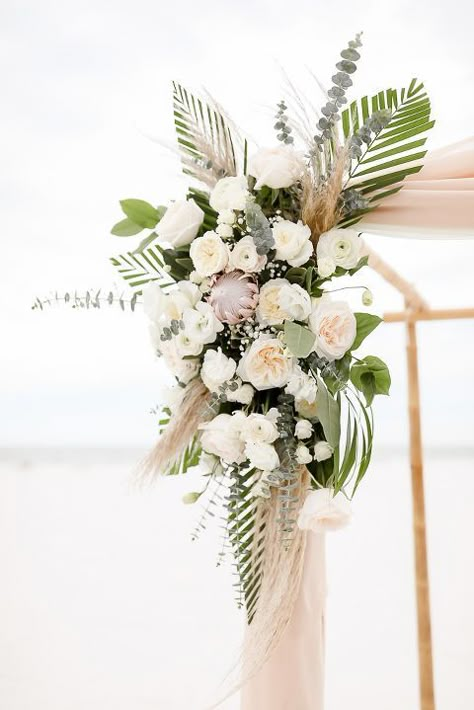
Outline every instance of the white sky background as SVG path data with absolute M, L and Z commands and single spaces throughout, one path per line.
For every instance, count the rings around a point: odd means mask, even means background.
M 408 83 L 412 76 L 422 77 L 432 96 L 437 125 L 430 138 L 432 148 L 456 141 L 472 133 L 473 103 L 472 3 L 467 0 L 451 2 L 302 2 L 171 2 L 149 1 L 19 2 L 4 2 L 0 11 L 0 50 L 3 70 L 0 145 L 3 169 L 1 178 L 2 252 L 0 303 L 2 311 L 0 389 L 2 416 L 0 444 L 14 446 L 43 445 L 148 445 L 154 436 L 154 422 L 148 411 L 159 399 L 160 384 L 167 378 L 152 354 L 143 317 L 111 311 L 79 313 L 63 308 L 41 313 L 28 310 L 34 297 L 55 290 L 107 286 L 117 280 L 107 257 L 134 246 L 135 241 L 110 237 L 110 226 L 120 218 L 118 199 L 137 196 L 159 205 L 184 194 L 185 182 L 180 178 L 178 161 L 148 139 L 152 136 L 173 141 L 170 82 L 174 77 L 196 90 L 205 85 L 235 119 L 260 144 L 274 143 L 273 106 L 282 96 L 283 81 L 278 62 L 295 78 L 309 66 L 327 85 L 339 52 L 360 28 L 364 30 L 364 45 L 352 97 Z M 474 341 L 472 321 L 420 325 L 420 348 L 425 441 L 430 444 L 463 446 L 471 443 Z M 474 305 L 472 278 L 474 241 L 420 242 L 372 237 L 369 243 L 413 281 L 434 307 Z M 369 351 L 386 359 L 393 371 L 393 396 L 377 403 L 379 442 L 397 445 L 406 441 L 404 327 L 388 324 L 370 339 Z M 373 287 L 378 311 L 400 308 L 400 298 L 376 276 L 365 270 L 357 280 Z M 316 104 L 323 103 L 315 85 L 305 82 Z

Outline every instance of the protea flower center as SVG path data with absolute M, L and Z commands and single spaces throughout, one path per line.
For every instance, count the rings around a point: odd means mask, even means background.
M 230 324 L 236 324 L 252 316 L 258 303 L 258 296 L 259 290 L 254 277 L 239 270 L 236 270 L 214 276 L 211 281 L 211 289 L 208 301 L 212 307 L 217 318 L 222 322 Z

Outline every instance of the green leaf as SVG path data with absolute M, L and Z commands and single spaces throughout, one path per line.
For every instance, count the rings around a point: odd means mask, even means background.
M 351 346 L 351 350 L 356 350 L 370 333 L 382 322 L 382 318 L 378 316 L 362 312 L 356 312 L 354 315 L 356 319 L 356 336 L 353 345 Z
M 160 214 L 157 209 L 147 202 L 139 199 L 126 199 L 120 201 L 121 208 L 128 218 L 143 228 L 147 228 L 154 229 L 160 218 Z
M 316 403 L 317 415 L 323 428 L 326 439 L 335 450 L 339 444 L 340 432 L 340 408 L 338 402 L 332 397 L 321 378 L 317 378 L 318 388 L 316 398 Z
M 115 224 L 111 230 L 111 234 L 116 236 L 123 237 L 133 236 L 139 233 L 143 230 L 143 227 L 137 224 L 127 217 Z
M 299 358 L 306 358 L 312 350 L 315 340 L 315 336 L 309 329 L 294 322 L 286 320 L 284 324 L 284 341 L 292 353 Z
M 350 378 L 355 387 L 364 394 L 368 406 L 370 406 L 376 394 L 388 395 L 390 390 L 391 380 L 390 374 L 387 366 L 380 358 L 373 356 L 366 356 L 364 359 L 357 362 L 352 366 Z

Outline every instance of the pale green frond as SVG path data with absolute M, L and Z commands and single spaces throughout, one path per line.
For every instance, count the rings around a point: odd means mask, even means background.
M 163 288 L 172 284 L 168 275 L 164 269 L 164 262 L 160 250 L 156 245 L 143 250 L 139 253 L 133 253 L 129 252 L 110 258 L 112 264 L 117 270 L 121 277 L 126 281 L 130 288 L 140 294 L 143 286 L 152 281 L 159 281 Z

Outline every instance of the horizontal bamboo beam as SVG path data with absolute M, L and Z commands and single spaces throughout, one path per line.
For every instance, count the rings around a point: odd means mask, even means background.
M 438 320 L 465 319 L 474 318 L 474 308 L 459 308 L 455 309 L 432 309 L 414 310 L 408 309 L 402 312 L 388 312 L 383 315 L 384 322 L 406 322 L 427 321 Z

